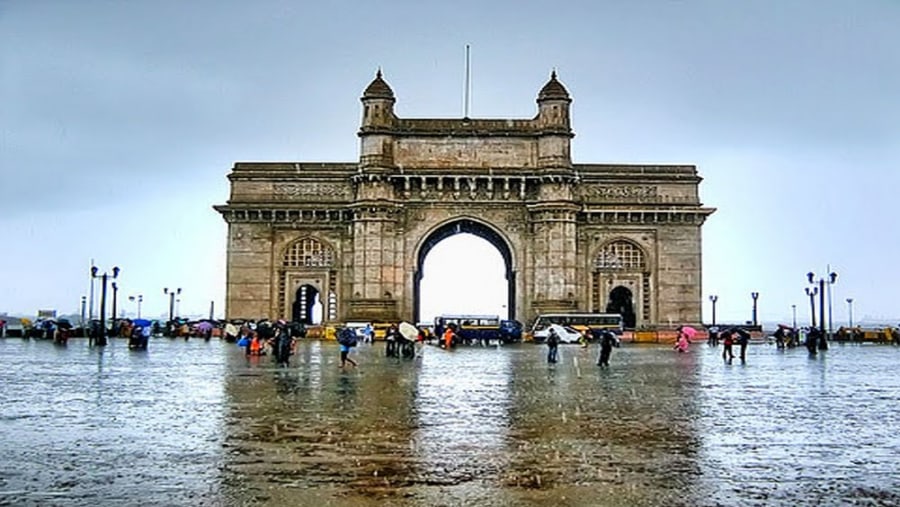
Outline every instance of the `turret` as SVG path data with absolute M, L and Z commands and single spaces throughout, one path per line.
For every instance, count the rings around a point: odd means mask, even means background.
M 569 111 L 571 99 L 565 87 L 558 80 L 554 69 L 549 80 L 540 91 L 537 99 L 538 109 L 537 124 L 541 132 L 541 136 L 538 141 L 538 164 L 545 174 L 560 174 L 571 173 L 572 169 L 570 150 L 570 140 L 575 135 L 571 132 Z
M 368 86 L 365 90 L 360 100 L 363 104 L 363 115 L 361 129 L 361 133 L 376 130 L 389 129 L 392 125 L 395 118 L 393 108 L 395 101 L 394 93 L 388 84 L 383 80 L 381 69 L 379 69 L 374 80 Z
M 555 70 L 551 74 L 550 79 L 540 91 L 537 99 L 538 109 L 538 118 L 540 126 L 548 130 L 557 130 L 566 133 L 571 133 L 569 109 L 571 103 L 571 99 L 565 87 L 557 80 L 557 76 Z

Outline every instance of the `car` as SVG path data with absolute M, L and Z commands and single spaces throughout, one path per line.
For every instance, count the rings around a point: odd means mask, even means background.
M 0 335 L 4 337 L 24 337 L 26 328 L 21 319 L 17 317 L 4 316 L 0 318 L 0 320 L 5 320 L 5 324 Z
M 533 336 L 534 341 L 539 342 L 545 342 L 551 328 L 555 330 L 560 339 L 560 343 L 578 343 L 583 336 L 581 332 L 569 326 L 564 326 L 556 324 L 552 324 L 544 329 L 534 331 Z

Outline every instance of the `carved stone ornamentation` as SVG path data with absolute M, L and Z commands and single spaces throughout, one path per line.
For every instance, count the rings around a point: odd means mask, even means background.
M 277 183 L 273 184 L 273 192 L 276 199 L 285 199 L 290 200 L 300 198 L 315 197 L 321 200 L 348 200 L 352 198 L 352 189 L 349 184 L 318 182 L 305 182 L 303 183 Z

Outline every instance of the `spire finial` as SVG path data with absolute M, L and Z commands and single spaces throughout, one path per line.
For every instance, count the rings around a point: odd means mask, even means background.
M 376 74 L 376 78 L 382 78 L 382 70 L 381 66 L 378 66 Z
M 552 67 L 551 78 L 553 80 L 555 80 L 557 78 L 557 74 L 555 66 L 553 69 Z

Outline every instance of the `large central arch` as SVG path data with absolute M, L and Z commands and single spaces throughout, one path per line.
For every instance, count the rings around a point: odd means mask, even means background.
M 516 314 L 515 301 L 515 275 L 512 262 L 512 252 L 507 241 L 494 229 L 488 225 L 468 218 L 462 218 L 450 221 L 440 226 L 427 235 L 420 245 L 417 257 L 413 285 L 413 308 L 414 318 L 417 323 L 420 319 L 421 301 L 421 281 L 424 275 L 424 262 L 429 252 L 441 241 L 451 236 L 462 233 L 469 233 L 486 240 L 498 250 L 504 262 L 507 285 L 507 315 L 500 318 L 513 319 Z

